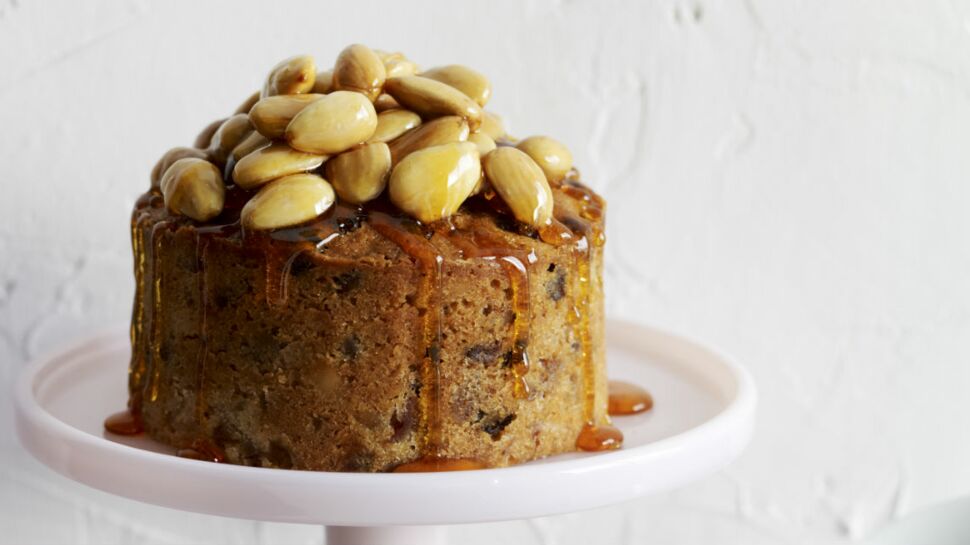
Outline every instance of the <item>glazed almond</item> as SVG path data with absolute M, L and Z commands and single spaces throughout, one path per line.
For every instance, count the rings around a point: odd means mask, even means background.
M 210 162 L 198 158 L 188 157 L 176 161 L 165 171 L 160 184 L 166 207 L 173 213 L 184 215 L 201 222 L 207 221 L 221 213 L 224 205 L 225 191 L 220 170 Z
M 315 65 L 312 57 L 304 55 L 287 58 L 276 65 L 270 72 L 261 92 L 263 98 L 276 95 L 299 94 L 308 93 L 314 87 L 315 79 Z
M 371 138 L 377 128 L 377 115 L 371 102 L 363 94 L 347 91 L 335 91 L 313 102 L 298 113 L 289 124 L 285 132 L 285 139 L 293 148 L 301 151 L 323 155 L 337 154 Z
M 260 186 L 276 178 L 288 175 L 312 170 L 322 165 L 326 158 L 322 155 L 308 153 L 295 150 L 283 143 L 276 143 L 256 150 L 241 158 L 235 165 L 233 171 L 233 179 L 237 185 L 245 189 L 252 189 Z
M 456 115 L 466 119 L 471 130 L 476 130 L 482 121 L 482 111 L 480 106 L 473 100 L 457 89 L 439 81 L 419 76 L 406 76 L 387 79 L 385 86 L 385 91 L 404 107 L 426 117 Z
M 553 208 L 553 198 L 551 189 L 541 168 L 526 154 L 520 150 L 510 147 L 498 147 L 483 159 L 483 166 L 487 180 L 513 212 L 517 220 L 537 227 L 550 224 Z
M 356 149 L 347 151 L 331 159 L 326 164 L 325 169 L 327 178 L 340 198 L 352 204 L 360 204 L 374 199 L 380 195 L 386 186 L 388 177 L 391 170 L 391 157 L 389 149 L 385 143 L 378 142 L 366 144 Z
M 333 189 L 328 182 L 318 175 L 310 174 L 294 174 L 277 179 L 262 187 L 256 195 L 248 201 L 241 211 L 240 218 L 244 228 L 256 230 L 266 230 L 277 229 L 301 224 L 320 216 L 333 205 L 335 198 Z
M 413 217 L 425 223 L 445 218 L 455 213 L 477 184 L 481 173 L 481 165 L 476 145 L 466 142 L 457 142 L 423 149 L 410 154 L 394 167 L 388 187 L 390 199 L 399 208 Z

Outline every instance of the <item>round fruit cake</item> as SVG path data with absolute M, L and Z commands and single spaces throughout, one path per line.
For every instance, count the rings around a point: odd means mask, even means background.
M 506 134 L 498 117 L 482 109 L 492 91 L 486 78 L 467 67 L 453 65 L 422 71 L 404 56 L 352 45 L 340 53 L 333 70 L 317 71 L 310 56 L 292 57 L 273 68 L 263 87 L 232 116 L 208 126 L 192 148 L 176 148 L 163 155 L 152 174 L 152 187 L 136 204 L 131 224 L 136 281 L 127 418 L 108 419 L 108 430 L 146 433 L 187 456 L 254 466 L 336 471 L 426 471 L 504 466 L 569 451 L 617 448 L 622 438 L 607 416 L 602 273 L 604 201 L 579 181 L 569 150 L 548 136 L 516 140 Z

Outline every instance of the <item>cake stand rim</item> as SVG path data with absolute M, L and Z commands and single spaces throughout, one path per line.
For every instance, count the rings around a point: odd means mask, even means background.
M 753 434 L 757 399 L 755 384 L 747 370 L 724 352 L 681 336 L 631 322 L 610 319 L 607 326 L 609 345 L 610 331 L 624 330 L 635 335 L 634 345 L 660 341 L 698 352 L 721 365 L 735 382 L 733 398 L 713 417 L 681 433 L 643 445 L 583 458 L 549 462 L 536 465 L 446 473 L 378 474 L 315 472 L 209 464 L 135 448 L 98 437 L 64 422 L 42 406 L 36 395 L 43 379 L 57 372 L 56 364 L 115 349 L 128 339 L 115 326 L 81 338 L 47 356 L 37 358 L 22 370 L 15 389 L 15 427 L 21 443 L 34 457 L 58 473 L 89 486 L 138 501 L 188 511 L 255 520 L 351 526 L 382 526 L 475 523 L 535 517 L 592 509 L 671 489 L 718 471 L 741 454 Z M 237 479 L 282 501 L 274 508 L 257 511 L 247 504 L 216 505 L 173 495 L 171 489 L 138 488 L 154 481 L 137 470 L 161 465 L 177 471 L 174 486 L 198 481 L 238 487 Z M 456 503 L 445 510 L 412 508 L 376 515 L 370 510 L 342 509 L 338 496 L 347 492 L 361 506 L 378 494 L 406 501 L 440 492 L 450 497 L 477 492 L 479 505 L 497 501 L 488 509 L 475 511 Z M 280 496 L 281 491 L 297 492 L 307 484 L 328 486 L 318 493 L 329 496 L 330 513 L 310 512 Z M 658 465 L 669 465 L 670 474 L 648 485 L 638 482 L 639 472 Z M 114 462 L 130 465 L 135 483 L 120 479 L 106 470 Z M 552 489 L 571 488 L 582 493 L 558 494 L 542 492 L 544 485 Z M 520 492 L 531 487 L 541 490 L 535 497 Z M 597 486 L 597 478 L 615 486 Z

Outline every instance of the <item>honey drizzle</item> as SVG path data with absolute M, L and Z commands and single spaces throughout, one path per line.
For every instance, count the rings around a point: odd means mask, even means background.
M 267 305 L 272 306 L 279 306 L 284 305 L 288 297 L 288 281 L 293 262 L 301 252 L 293 252 L 286 256 L 280 254 L 269 246 L 264 250 L 265 260 L 265 284 L 264 293 Z
M 207 255 L 209 240 L 196 230 L 196 253 L 199 299 L 199 336 L 200 348 L 197 360 L 197 379 L 195 409 L 196 417 L 201 429 L 204 425 L 204 417 L 206 410 L 206 405 L 204 393 L 205 387 L 205 374 L 208 352 L 208 284 L 206 276 L 207 270 Z
M 153 403 L 157 402 L 161 375 L 161 353 L 162 315 L 163 297 L 162 293 L 163 279 L 161 274 L 162 239 L 160 235 L 163 230 L 168 228 L 169 223 L 164 220 L 155 224 L 152 228 L 150 240 L 151 244 L 152 276 L 152 296 L 151 347 L 147 370 L 149 374 L 147 386 L 148 392 L 148 400 Z
M 489 466 L 478 460 L 467 458 L 456 458 L 458 459 L 435 457 L 425 457 L 414 461 L 401 464 L 393 468 L 390 472 L 398 473 L 433 472 L 460 471 L 484 469 Z
M 529 266 L 537 260 L 534 251 L 512 247 L 506 241 L 482 231 L 472 231 L 470 235 L 471 243 L 460 236 L 451 236 L 450 240 L 461 250 L 463 256 L 467 258 L 480 258 L 498 262 L 507 275 L 510 283 L 513 318 L 510 338 L 509 365 L 514 375 L 513 392 L 517 399 L 530 399 L 532 395 L 531 388 L 526 379 L 530 366 L 528 351 L 532 316 L 531 311 L 530 282 Z
M 418 401 L 419 411 L 419 429 L 424 430 L 418 444 L 424 460 L 439 460 L 441 447 L 440 396 L 441 326 L 442 318 L 440 295 L 443 257 L 423 236 L 408 231 L 404 228 L 402 219 L 382 212 L 372 212 L 369 217 L 372 228 L 418 262 L 422 270 L 422 281 L 420 285 L 418 307 L 425 309 L 423 323 L 420 356 L 421 360 L 420 373 L 421 387 Z
M 146 366 L 144 350 L 144 327 L 145 315 L 144 300 L 145 288 L 144 284 L 145 268 L 145 258 L 141 230 L 143 220 L 148 216 L 142 211 L 148 203 L 145 194 L 138 202 L 131 218 L 131 241 L 134 258 L 135 294 L 132 323 L 130 329 L 130 339 L 132 351 L 129 367 L 129 392 L 140 392 Z M 129 410 L 140 410 L 140 396 L 132 396 L 129 400 Z
M 557 206 L 555 222 L 556 228 L 539 233 L 548 242 L 565 239 L 560 226 L 570 229 L 575 235 L 580 236 L 575 246 L 576 281 L 574 287 L 573 308 L 569 319 L 578 333 L 584 385 L 583 414 L 584 425 L 576 440 L 577 449 L 587 451 L 597 451 L 617 449 L 622 446 L 623 434 L 619 429 L 611 425 L 606 415 L 607 423 L 597 425 L 595 412 L 596 398 L 596 371 L 592 357 L 592 347 L 589 314 L 593 278 L 591 274 L 592 246 L 600 247 L 605 243 L 604 231 L 590 223 L 602 218 L 604 203 L 603 199 L 577 181 L 573 172 L 559 189 L 563 194 L 578 202 L 580 218 L 559 216 L 563 213 Z
M 583 237 L 576 244 L 576 284 L 573 314 L 579 335 L 580 353 L 582 364 L 584 391 L 583 416 L 588 425 L 594 422 L 595 396 L 595 371 L 592 360 L 592 352 L 589 317 L 590 303 L 590 264 L 591 254 L 587 239 Z

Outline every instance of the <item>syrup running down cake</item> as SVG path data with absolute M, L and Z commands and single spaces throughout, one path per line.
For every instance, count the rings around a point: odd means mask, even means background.
M 465 66 L 451 65 L 422 71 L 404 56 L 353 45 L 341 51 L 332 70 L 318 71 L 311 56 L 292 57 L 274 67 L 262 86 L 231 116 L 208 125 L 192 147 L 173 148 L 160 159 L 152 174 L 152 188 L 137 201 L 131 223 L 136 289 L 132 321 L 128 411 L 108 418 L 106 428 L 119 433 L 144 433 L 189 457 L 263 467 L 362 472 L 447 470 L 507 466 L 563 452 L 619 448 L 623 435 L 610 425 L 605 360 L 602 276 L 604 201 L 580 181 L 567 148 L 547 136 L 517 140 L 506 133 L 499 117 L 483 109 L 492 92 L 487 78 Z

